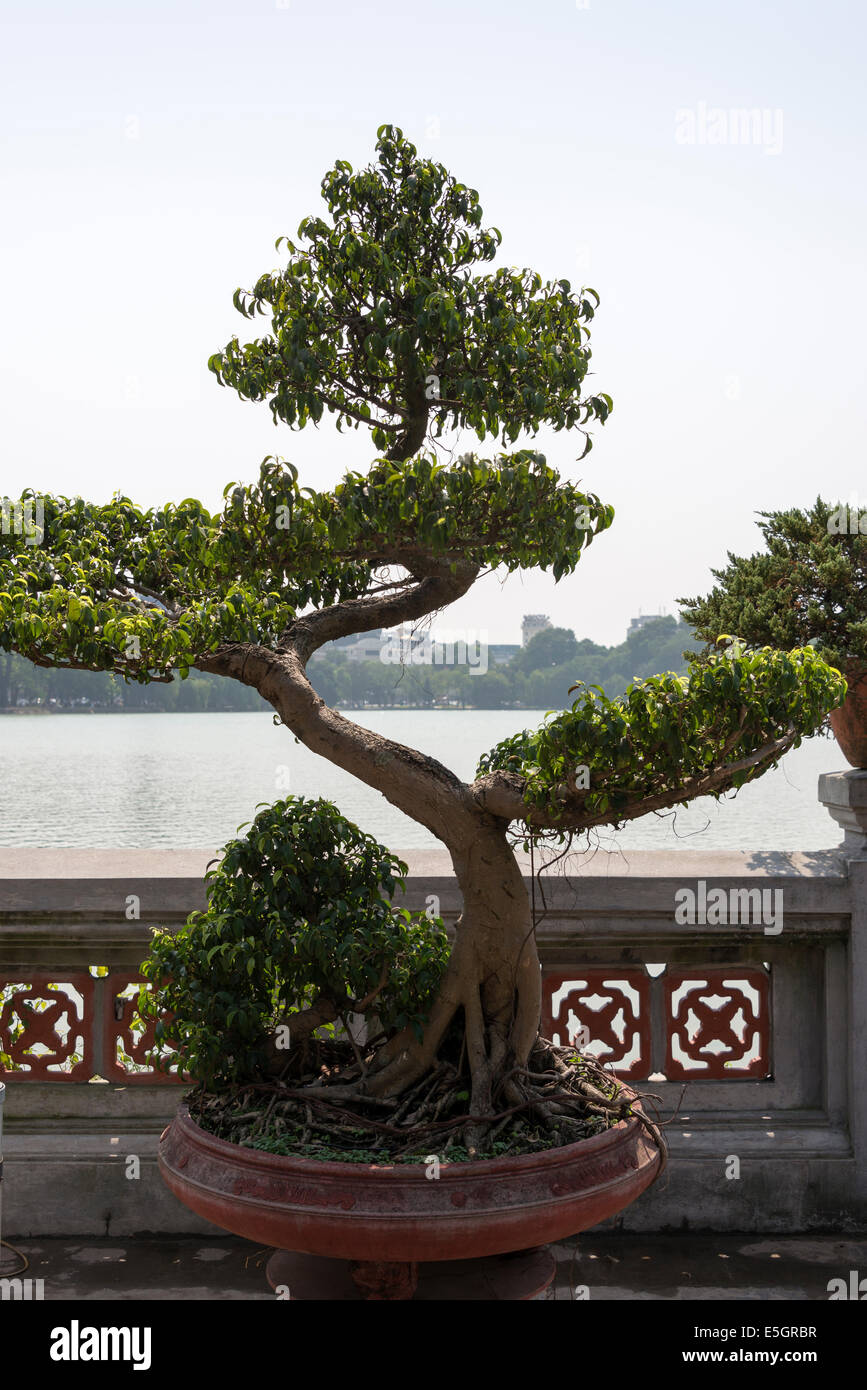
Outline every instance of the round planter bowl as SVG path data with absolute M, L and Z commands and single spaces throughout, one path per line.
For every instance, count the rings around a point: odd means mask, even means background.
M 860 769 L 867 769 L 867 674 L 844 672 L 850 685 L 843 705 L 830 712 L 830 724 L 842 752 L 851 766 Z
M 623 1120 L 607 1132 L 581 1142 L 528 1155 L 441 1165 L 439 1178 L 425 1175 L 432 1167 L 423 1163 L 376 1166 L 279 1156 L 229 1143 L 200 1129 L 183 1103 L 159 1142 L 159 1169 L 170 1190 L 190 1209 L 225 1230 L 278 1249 L 353 1261 L 424 1262 L 476 1258 L 522 1250 L 577 1234 L 627 1207 L 655 1180 L 661 1165 L 661 1154 L 637 1117 Z

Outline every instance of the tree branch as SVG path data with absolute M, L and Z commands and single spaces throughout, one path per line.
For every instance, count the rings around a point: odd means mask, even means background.
M 392 804 L 428 829 L 448 847 L 457 850 L 477 833 L 483 810 L 475 803 L 466 784 L 436 760 L 357 725 L 326 705 L 310 684 L 301 653 L 292 646 L 289 650 L 276 652 L 251 644 L 236 644 L 196 658 L 192 664 L 197 669 L 235 678 L 255 688 L 274 707 L 281 719 L 303 744 L 383 794 Z M 335 610 L 327 610 L 310 618 L 327 616 Z M 320 644 L 312 639 L 311 651 Z
M 275 708 L 282 721 L 306 746 L 376 789 L 406 814 L 420 822 L 449 847 L 458 846 L 477 830 L 483 809 L 474 802 L 467 785 L 436 760 L 353 723 L 325 704 L 305 674 L 308 659 L 322 644 L 335 638 L 422 617 L 459 598 L 472 584 L 478 571 L 474 565 L 456 565 L 454 575 L 449 565 L 427 558 L 424 563 L 431 572 L 401 593 L 348 600 L 297 618 L 285 631 L 276 651 L 252 644 L 234 644 L 200 656 L 192 663 L 197 669 L 229 676 L 255 688 Z
M 298 617 L 281 635 L 279 650 L 291 648 L 298 654 L 304 666 L 314 651 L 329 641 L 422 618 L 448 605 L 468 591 L 478 575 L 478 567 L 464 562 L 455 564 L 456 573 L 452 574 L 448 563 L 395 551 L 385 562 L 412 568 L 416 582 L 407 581 L 408 587 L 401 592 L 387 596 L 368 594 Z
M 535 807 L 524 801 L 524 780 L 519 774 L 502 771 L 491 772 L 472 784 L 470 791 L 479 806 L 501 820 L 525 822 L 529 829 L 565 830 L 578 832 L 603 824 L 618 825 L 654 811 L 673 807 L 701 796 L 730 789 L 734 775 L 744 771 L 755 773 L 776 761 L 793 743 L 797 732 L 791 731 L 736 762 L 717 767 L 703 777 L 690 778 L 676 786 L 640 798 L 619 812 L 586 812 L 583 807 L 587 797 L 571 794 L 565 784 L 554 793 L 562 802 L 562 812 Z

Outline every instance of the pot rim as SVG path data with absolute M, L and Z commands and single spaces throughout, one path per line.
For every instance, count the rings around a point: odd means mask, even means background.
M 174 1119 L 162 1133 L 160 1143 L 165 1140 L 174 1124 L 178 1124 L 188 1141 L 219 1159 L 231 1157 L 251 1167 L 259 1167 L 268 1171 L 346 1180 L 352 1175 L 367 1181 L 388 1181 L 396 1175 L 407 1181 L 426 1181 L 424 1162 L 376 1164 L 354 1163 L 269 1153 L 219 1138 L 202 1128 L 191 1116 L 187 1102 L 181 1100 Z M 621 1120 L 602 1133 L 583 1140 L 523 1154 L 507 1155 L 490 1159 L 457 1161 L 441 1160 L 440 1179 L 464 1179 L 476 1175 L 483 1179 L 510 1170 L 528 1174 L 539 1168 L 568 1164 L 580 1156 L 590 1156 L 608 1147 L 616 1148 L 628 1141 L 641 1122 L 635 1115 Z M 623 1087 L 634 1097 L 636 1093 L 629 1087 Z

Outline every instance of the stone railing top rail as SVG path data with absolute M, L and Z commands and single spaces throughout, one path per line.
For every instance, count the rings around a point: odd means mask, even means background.
M 678 890 L 721 887 L 727 891 L 761 892 L 779 902 L 792 929 L 824 932 L 840 930 L 852 911 L 852 859 L 840 851 L 768 852 L 682 851 L 572 854 L 542 875 L 542 883 L 532 881 L 529 855 L 518 855 L 541 917 L 540 938 L 559 933 L 577 920 L 621 921 L 617 931 L 649 934 L 662 927 L 681 938 L 696 934 L 696 927 L 678 923 L 675 912 Z M 14 941 L 67 941 L 87 937 L 129 945 L 148 936 L 150 926 L 183 922 L 191 911 L 206 907 L 204 873 L 214 854 L 206 850 L 92 850 L 25 849 L 0 851 L 0 957 L 8 955 Z M 448 854 L 437 850 L 410 850 L 403 855 L 409 866 L 405 904 L 414 908 L 427 906 L 432 893 L 446 921 L 461 913 L 462 900 Z M 698 935 L 726 929 L 698 927 Z
M 677 878 L 803 878 L 846 879 L 848 857 L 838 849 L 805 851 L 716 851 L 693 849 L 608 851 L 591 849 L 571 852 L 551 873 L 594 879 Z M 159 879 L 202 880 L 208 865 L 218 857 L 220 850 L 194 849 L 96 849 L 20 848 L 0 850 L 0 905 L 6 882 L 23 880 L 38 881 Z M 411 878 L 453 878 L 452 864 L 445 849 L 396 849 L 408 866 Z M 517 858 L 526 874 L 530 873 L 530 856 L 518 850 Z M 537 869 L 547 856 L 540 852 L 534 861 Z

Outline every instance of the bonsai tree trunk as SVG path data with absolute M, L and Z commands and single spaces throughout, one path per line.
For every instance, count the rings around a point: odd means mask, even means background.
M 500 1082 L 505 1096 L 520 1104 L 524 1096 L 507 1074 L 526 1065 L 538 1035 L 541 1004 L 540 968 L 526 887 L 506 834 L 512 815 L 498 816 L 476 801 L 472 789 L 437 761 L 348 720 L 325 704 L 307 679 L 302 654 L 312 647 L 311 630 L 336 608 L 298 620 L 290 650 L 278 653 L 258 647 L 235 648 L 196 664 L 254 685 L 276 710 L 282 721 L 306 746 L 383 793 L 391 803 L 428 828 L 449 850 L 464 904 L 447 970 L 421 1040 L 408 1028 L 382 1046 L 363 1086 L 368 1095 L 396 1096 L 431 1067 L 451 1021 L 462 1012 L 471 1080 L 471 1114 L 479 1117 L 492 1113 L 494 1091 Z
M 381 1050 L 368 1090 L 378 1096 L 394 1096 L 431 1066 L 450 1021 L 462 1011 L 471 1079 L 471 1114 L 491 1114 L 495 1084 L 502 1081 L 506 1095 L 519 1104 L 522 1097 L 517 1087 L 508 1083 L 508 1071 L 525 1066 L 538 1036 L 541 1006 L 541 977 L 528 897 L 519 866 L 505 836 L 505 825 L 481 814 L 476 834 L 463 848 L 449 847 L 464 904 L 448 968 L 421 1042 L 410 1031 L 400 1034 Z

